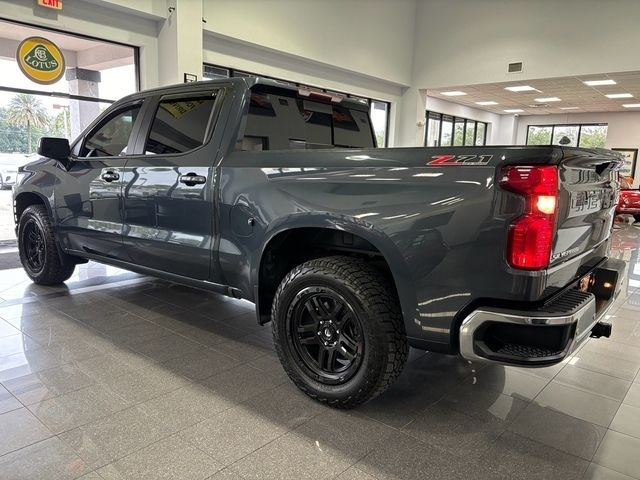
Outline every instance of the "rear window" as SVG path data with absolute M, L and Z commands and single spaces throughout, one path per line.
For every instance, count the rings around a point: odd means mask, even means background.
M 367 112 L 301 98 L 254 92 L 251 96 L 244 136 L 237 148 L 244 151 L 257 150 L 317 149 L 338 147 L 347 148 L 370 148 L 375 146 L 369 116 Z
M 187 152 L 199 147 L 205 143 L 207 135 L 211 128 L 210 121 L 215 101 L 215 92 L 181 98 L 171 97 L 161 98 L 145 147 L 145 154 L 170 154 Z

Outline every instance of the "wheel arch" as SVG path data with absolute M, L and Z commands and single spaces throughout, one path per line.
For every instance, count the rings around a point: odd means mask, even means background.
M 252 262 L 251 273 L 254 300 L 259 321 L 262 325 L 270 320 L 270 312 L 275 290 L 286 274 L 296 265 L 310 259 L 339 253 L 370 257 L 372 261 L 377 262 L 395 288 L 405 322 L 411 317 L 416 305 L 416 294 L 407 265 L 397 245 L 383 232 L 377 229 L 371 224 L 355 218 L 313 213 L 293 215 L 272 224 L 265 234 L 262 244 Z M 277 265 L 276 272 L 269 272 L 268 268 L 273 265 Z M 295 254 L 302 249 L 306 249 L 306 255 Z M 346 239 L 346 244 L 339 245 L 340 237 Z M 282 253 L 286 251 L 287 261 L 282 260 Z M 318 254 L 318 249 L 326 249 L 324 254 Z
M 40 204 L 44 205 L 51 220 L 53 221 L 53 217 L 50 203 L 48 198 L 39 193 L 31 191 L 23 191 L 16 195 L 14 201 L 14 214 L 16 225 L 25 209 L 32 205 Z

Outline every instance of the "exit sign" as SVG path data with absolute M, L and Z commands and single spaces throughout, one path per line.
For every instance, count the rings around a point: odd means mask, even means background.
M 62 10 L 62 0 L 38 0 L 37 2 L 40 6 L 44 7 L 58 10 Z

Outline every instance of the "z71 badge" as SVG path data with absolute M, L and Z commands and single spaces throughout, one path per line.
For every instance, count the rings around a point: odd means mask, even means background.
M 487 165 L 494 155 L 437 155 L 430 158 L 432 159 L 427 162 L 427 165 L 446 166 L 459 166 L 463 165 L 468 166 L 475 166 L 473 165 L 482 166 Z

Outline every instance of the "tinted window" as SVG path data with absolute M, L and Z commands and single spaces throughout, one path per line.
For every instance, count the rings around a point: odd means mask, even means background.
M 102 157 L 105 156 L 116 156 L 125 154 L 134 124 L 140 109 L 140 105 L 125 108 L 125 109 L 109 116 L 98 128 L 88 135 L 81 151 L 80 156 Z
M 145 154 L 165 154 L 182 153 L 197 148 L 205 143 L 207 134 L 211 127 L 210 123 L 211 115 L 215 101 L 215 93 L 209 93 L 196 96 L 161 99 L 145 147 Z
M 300 98 L 253 92 L 251 96 L 244 137 L 237 147 L 242 150 L 267 150 L 331 148 L 335 146 L 346 147 L 374 147 L 370 118 L 367 112 Z

